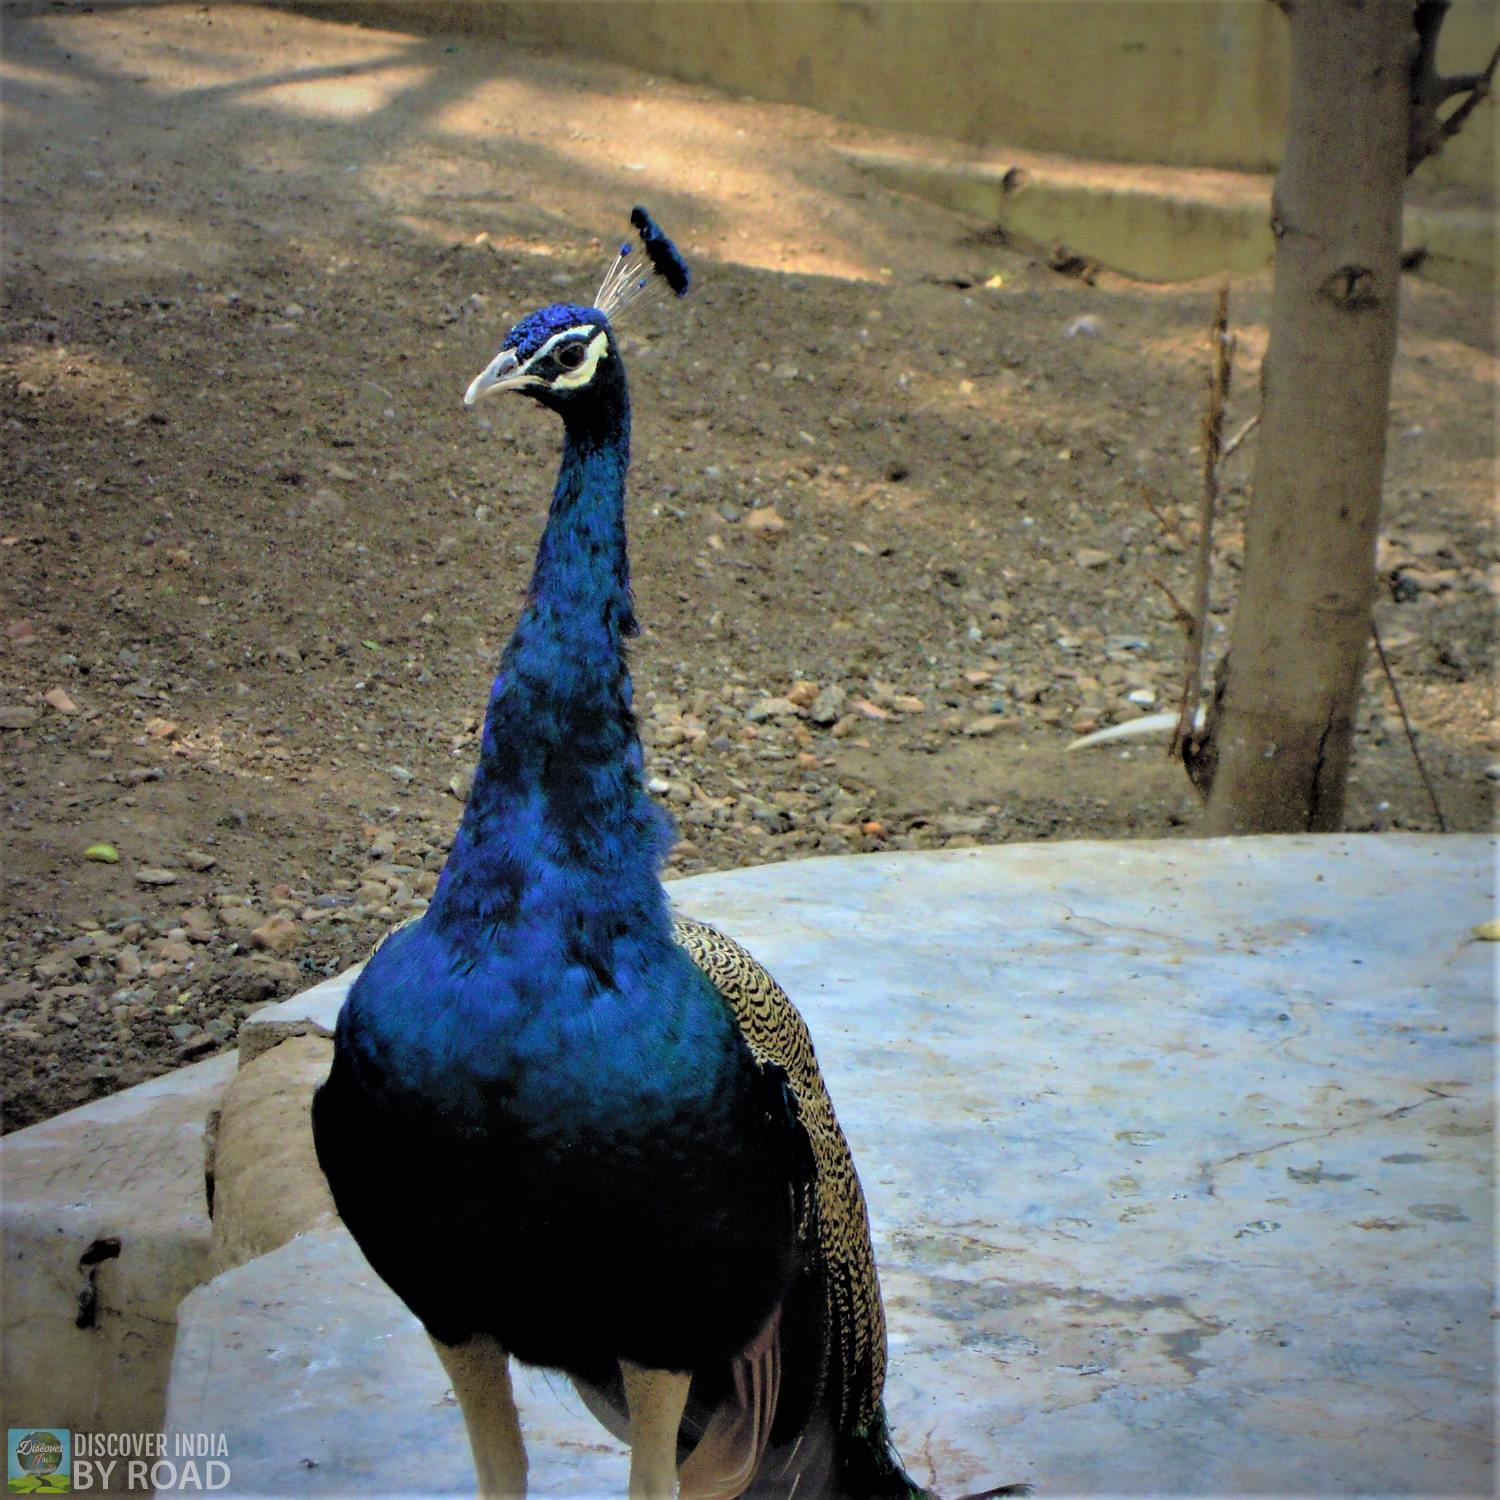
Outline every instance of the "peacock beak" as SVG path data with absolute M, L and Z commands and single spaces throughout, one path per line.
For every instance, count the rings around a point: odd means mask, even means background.
M 532 378 L 522 372 L 514 349 L 503 349 L 495 358 L 470 384 L 464 396 L 464 404 L 471 407 L 483 396 L 492 391 L 517 388 Z

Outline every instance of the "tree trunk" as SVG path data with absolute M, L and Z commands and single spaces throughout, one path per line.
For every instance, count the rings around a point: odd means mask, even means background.
M 1327 831 L 1340 824 L 1352 748 L 1353 724 L 1370 627 L 1391 373 L 1397 334 L 1402 210 L 1410 113 L 1410 69 L 1416 44 L 1411 0 L 1283 0 L 1291 25 L 1292 76 L 1286 153 L 1272 204 L 1277 246 L 1269 344 L 1263 374 L 1263 417 L 1219 736 L 1219 761 L 1206 816 L 1210 833 Z

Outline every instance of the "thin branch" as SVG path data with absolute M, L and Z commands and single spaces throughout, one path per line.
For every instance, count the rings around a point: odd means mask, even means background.
M 1157 504 L 1154 495 L 1145 485 L 1140 486 L 1143 502 L 1164 533 L 1169 534 L 1186 548 L 1187 542 L 1176 522 Z
M 1430 778 L 1417 743 L 1416 736 L 1406 712 L 1396 680 L 1384 648 L 1377 625 L 1372 617 L 1371 622 L 1371 632 L 1377 655 L 1389 686 L 1420 776 L 1432 806 L 1440 832 L 1447 833 L 1447 824 L 1433 784 Z
M 1153 576 L 1151 581 L 1166 597 L 1172 607 L 1175 621 L 1183 628 L 1186 634 L 1190 637 L 1194 627 L 1193 616 L 1177 597 L 1170 587 L 1159 577 Z
M 1458 94 L 1470 92 L 1487 84 L 1491 81 L 1495 65 L 1493 60 L 1486 72 L 1458 75 L 1450 75 L 1440 80 L 1439 87 L 1442 102 Z
M 1252 417 L 1248 419 L 1234 435 L 1225 443 L 1220 458 L 1220 465 L 1228 459 L 1260 425 L 1262 413 L 1258 410 Z
M 1228 328 L 1229 287 L 1227 282 L 1221 286 L 1210 332 L 1212 356 L 1203 426 L 1203 484 L 1197 542 L 1194 601 L 1185 652 L 1184 679 L 1177 724 L 1168 753 L 1174 758 L 1187 759 L 1195 737 L 1195 720 L 1203 688 L 1203 662 L 1211 584 L 1213 529 L 1219 494 L 1219 471 L 1222 460 L 1224 411 L 1231 385 L 1235 342 Z
M 1496 48 L 1483 72 L 1446 76 L 1437 72 L 1436 57 L 1439 35 L 1452 0 L 1418 0 L 1412 17 L 1419 44 L 1411 73 L 1411 112 L 1409 125 L 1407 170 L 1409 175 L 1421 162 L 1438 153 L 1462 128 L 1475 108 L 1490 96 L 1495 69 L 1500 62 L 1500 45 Z M 1444 102 L 1461 94 L 1466 97 L 1446 119 L 1439 119 L 1437 111 Z
M 1467 95 L 1456 109 L 1442 121 L 1426 145 L 1425 156 L 1435 155 L 1460 131 L 1474 109 L 1490 96 L 1493 77 L 1500 60 L 1500 45 L 1496 46 L 1484 71 L 1467 90 Z M 1464 92 L 1467 80 L 1448 80 L 1460 83 L 1458 88 L 1449 90 L 1449 93 Z

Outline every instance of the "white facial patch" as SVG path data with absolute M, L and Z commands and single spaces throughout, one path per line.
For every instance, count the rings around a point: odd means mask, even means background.
M 608 334 L 601 329 L 590 341 L 586 348 L 584 360 L 573 369 L 566 370 L 553 383 L 554 388 L 569 389 L 581 388 L 592 380 L 599 364 L 608 352 Z M 550 339 L 543 352 L 557 341 Z

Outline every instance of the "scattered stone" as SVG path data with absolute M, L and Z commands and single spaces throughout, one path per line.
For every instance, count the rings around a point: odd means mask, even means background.
M 842 714 L 846 700 L 845 691 L 841 685 L 835 683 L 822 688 L 812 700 L 808 708 L 807 716 L 812 723 L 825 727 L 836 724 Z
M 170 869 L 158 867 L 140 867 L 133 873 L 136 883 L 150 887 L 163 887 L 173 885 L 179 882 L 181 878 L 179 873 Z
M 189 940 L 198 943 L 206 943 L 217 937 L 217 928 L 208 912 L 202 908 L 190 908 L 180 913 L 177 920 Z
M 148 720 L 145 725 L 145 731 L 148 738 L 155 740 L 166 739 L 176 736 L 179 732 L 179 726 L 177 722 L 164 718 L 156 717 Z
M 44 696 L 44 701 L 61 714 L 70 715 L 78 712 L 78 706 L 66 691 L 60 687 L 49 690 Z
M 745 514 L 742 524 L 745 530 L 764 537 L 771 537 L 785 530 L 787 523 L 774 506 L 753 508 Z
M 475 776 L 475 768 L 471 766 L 450 776 L 447 783 L 447 791 L 460 802 L 466 802 L 471 792 Z
M 934 818 L 934 825 L 940 833 L 950 837 L 982 834 L 989 826 L 989 818 L 983 815 L 953 814 L 944 814 Z
M 183 863 L 192 871 L 199 873 L 206 872 L 215 868 L 218 863 L 217 857 L 200 850 L 188 849 L 182 856 Z
M 749 722 L 756 723 L 775 718 L 797 716 L 797 706 L 786 697 L 767 697 L 751 706 L 746 715 Z
M 300 924 L 290 917 L 277 914 L 252 930 L 250 934 L 251 943 L 255 948 L 271 952 L 283 952 L 301 942 L 302 932 Z
M 39 712 L 34 708 L 23 705 L 0 706 L 0 729 L 9 730 L 23 730 L 34 726 L 39 717 Z
M 970 721 L 964 728 L 963 733 L 970 737 L 983 737 L 992 735 L 1011 722 L 1005 715 L 992 713 L 980 716 Z
M 869 719 L 879 721 L 890 721 L 893 716 L 890 711 L 868 699 L 861 698 L 853 700 L 850 706 L 857 714 Z
M 1111 554 L 1098 549 L 1088 548 L 1081 548 L 1074 553 L 1074 560 L 1078 566 L 1089 569 L 1101 569 L 1106 567 L 1115 560 Z

